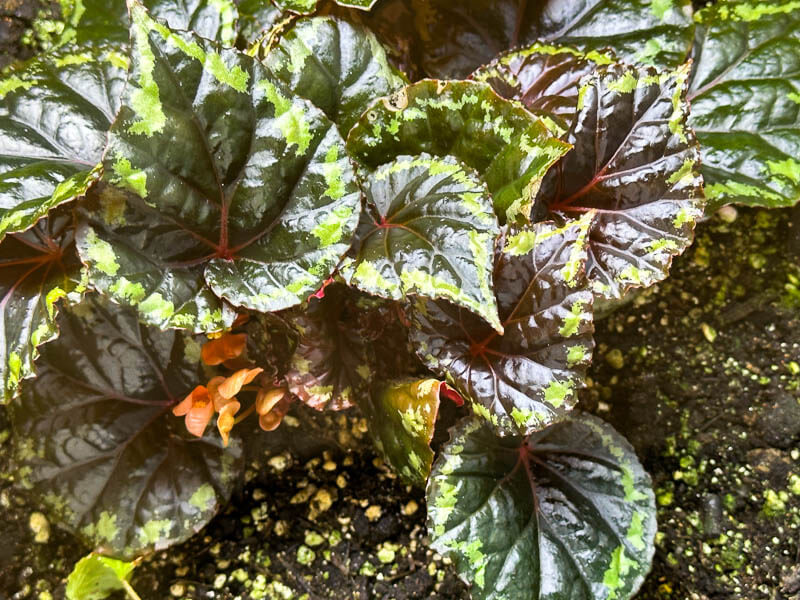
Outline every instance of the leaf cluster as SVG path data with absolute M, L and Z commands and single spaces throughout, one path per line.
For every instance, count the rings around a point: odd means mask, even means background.
M 405 480 L 427 488 L 432 545 L 452 556 L 477 598 L 620 599 L 635 594 L 652 561 L 656 514 L 649 480 L 628 443 L 604 422 L 573 410 L 593 351 L 593 303 L 618 300 L 667 276 L 672 259 L 687 249 L 708 200 L 788 207 L 800 198 L 800 82 L 797 75 L 799 3 L 723 0 L 693 15 L 689 0 L 406 1 L 214 0 L 83 1 L 63 4 L 63 29 L 52 50 L 0 76 L 0 381 L 13 415 L 18 480 L 38 492 L 55 516 L 99 553 L 126 560 L 180 542 L 202 528 L 230 496 L 242 471 L 249 434 L 238 424 L 254 412 L 263 431 L 274 431 L 295 402 L 322 411 L 356 408 L 366 417 L 377 449 Z M 431 447 L 442 399 L 456 402 L 461 418 L 437 458 Z M 93 555 L 85 570 L 107 579 L 109 564 Z M 95 589 L 127 588 L 128 570 Z M 215 414 L 218 432 L 205 432 Z

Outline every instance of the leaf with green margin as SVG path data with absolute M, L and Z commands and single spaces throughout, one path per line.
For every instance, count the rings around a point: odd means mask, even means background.
M 476 418 L 459 422 L 435 463 L 426 494 L 432 549 L 452 556 L 461 577 L 472 584 L 471 595 L 476 600 L 519 600 L 533 598 L 540 600 L 627 600 L 638 590 L 650 568 L 655 548 L 656 508 L 650 480 L 629 443 L 606 423 L 588 414 L 576 413 L 528 438 L 499 438 Z
M 358 242 L 352 258 L 340 271 L 348 283 L 368 293 L 397 301 L 414 294 L 432 299 L 443 298 L 474 311 L 502 333 L 492 279 L 494 248 L 500 230 L 488 190 L 476 174 L 451 157 L 438 158 L 423 154 L 417 156 L 402 156 L 370 173 L 365 183 L 366 205 L 356 237 Z
M 95 169 L 101 160 L 107 132 L 118 110 L 127 74 L 127 58 L 111 48 L 93 48 L 65 48 L 36 58 L 10 70 L 0 78 L 0 241 L 8 233 L 27 230 L 55 207 L 83 195 L 99 174 Z
M 437 156 L 453 156 L 478 172 L 492 194 L 496 213 L 501 220 L 526 222 L 529 218 L 532 201 L 547 170 L 571 148 L 550 134 L 543 122 L 519 105 L 499 97 L 488 84 L 468 81 L 447 81 L 423 80 L 404 88 L 391 96 L 378 101 L 364 114 L 348 134 L 347 151 L 371 170 L 401 155 L 415 155 L 426 153 Z
M 440 403 L 440 390 L 443 383 L 435 379 L 393 381 L 383 385 L 377 390 L 358 398 L 358 405 L 365 416 L 375 445 L 386 462 L 408 484 L 424 487 L 430 473 L 434 455 L 430 445 L 433 436 Z
M 684 61 L 692 42 L 693 29 L 691 0 L 546 0 L 521 2 L 517 0 L 467 0 L 460 2 L 449 0 L 411 0 L 413 24 L 400 23 L 388 24 L 416 31 L 416 43 L 422 46 L 422 63 L 429 76 L 443 78 L 464 77 L 503 52 L 536 42 L 573 46 L 586 50 L 600 50 L 611 48 L 621 60 L 664 68 L 675 68 Z M 388 4 L 407 4 L 409 0 L 386 0 Z
M 700 142 L 702 166 L 709 212 L 726 203 L 771 207 L 791 206 L 800 201 L 800 60 L 800 3 L 796 0 L 777 0 L 767 3 L 759 3 L 724 0 L 702 10 L 697 15 L 698 25 L 693 53 L 694 63 L 688 96 L 692 106 L 689 122 Z
M 116 591 L 126 590 L 127 582 L 136 566 L 135 562 L 125 562 L 91 553 L 78 561 L 67 579 L 66 592 L 67 600 L 103 600 Z
M 608 65 L 586 82 L 580 96 L 578 116 L 566 139 L 576 147 L 546 177 L 537 200 L 537 211 L 541 218 L 548 211 L 551 218 L 568 220 L 592 210 L 597 212 L 590 231 L 587 271 L 596 293 L 607 298 L 621 298 L 630 288 L 647 286 L 666 278 L 673 257 L 682 253 L 692 242 L 695 224 L 703 213 L 702 179 L 699 174 L 699 150 L 693 133 L 686 123 L 689 107 L 685 94 L 689 66 L 685 65 L 672 72 L 657 73 L 650 68 L 636 69 L 620 65 Z
M 144 0 L 144 6 L 156 17 L 165 21 L 172 29 L 193 31 L 199 36 L 231 46 L 236 42 L 238 13 L 235 0 Z M 66 26 L 61 36 L 62 43 L 73 41 L 82 45 L 98 43 L 128 44 L 130 21 L 125 0 L 60 0 L 63 18 Z
M 551 121 L 550 129 L 562 135 L 568 131 L 577 116 L 578 99 L 583 77 L 596 73 L 597 67 L 615 62 L 614 54 L 609 51 L 595 51 L 585 52 L 569 46 L 556 46 L 548 44 L 535 43 L 522 49 L 507 52 L 471 74 L 473 80 L 489 83 L 498 94 L 507 99 L 520 101 L 527 109 L 536 114 L 546 122 Z
M 474 412 L 492 424 L 501 435 L 527 434 L 542 428 L 563 417 L 577 402 L 577 392 L 591 358 L 593 346 L 592 294 L 584 273 L 587 237 L 592 214 L 558 229 L 553 223 L 538 223 L 511 236 L 495 263 L 495 286 L 504 335 L 499 335 L 473 313 L 443 301 L 418 301 L 412 316 L 411 341 L 426 366 L 447 379 L 472 406 Z
M 39 346 L 54 339 L 58 334 L 56 323 L 59 302 L 64 299 L 72 304 L 80 300 L 84 287 L 81 281 L 80 262 L 75 252 L 72 216 L 68 211 L 57 209 L 26 232 L 9 235 L 0 245 L 0 307 L 2 314 L 0 321 L 0 381 L 2 381 L 3 393 L 0 404 L 4 404 L 17 396 L 21 381 L 34 375 L 34 365 Z
M 305 310 L 295 309 L 284 317 L 298 334 L 296 347 L 285 377 L 289 390 L 303 402 L 314 409 L 342 410 L 353 406 L 359 397 L 367 395 L 373 377 L 367 343 L 347 321 L 355 309 L 356 295 L 343 284 L 332 284 L 326 288 L 324 298 L 312 298 Z
M 348 248 L 357 225 L 361 206 L 359 187 L 336 128 L 321 112 L 306 101 L 294 97 L 254 59 L 235 50 L 223 49 L 190 33 L 172 32 L 134 2 L 134 45 L 132 74 L 104 157 L 105 180 L 128 191 L 111 219 L 102 206 L 103 198 L 117 188 L 101 189 L 98 200 L 87 205 L 78 235 L 79 253 L 89 268 L 93 286 L 121 303 L 137 306 L 145 322 L 163 327 L 182 327 L 199 332 L 219 330 L 232 324 L 232 312 L 224 302 L 262 312 L 275 311 L 299 304 L 327 278 Z
M 179 332 L 150 329 L 139 323 L 136 312 L 103 301 L 94 295 L 59 315 L 60 338 L 44 346 L 36 365 L 38 375 L 34 384 L 24 386 L 21 400 L 11 405 L 15 433 L 15 459 L 23 486 L 32 487 L 57 519 L 98 552 L 125 560 L 184 541 L 206 524 L 229 497 L 243 464 L 241 446 L 234 433 L 227 450 L 216 433 L 197 439 L 187 432 L 183 419 L 173 416 L 170 409 L 208 376 L 196 350 L 197 342 Z
M 315 12 L 320 4 L 320 0 L 272 0 L 281 10 L 286 10 L 301 15 L 309 15 Z M 356 8 L 362 10 L 369 11 L 379 0 L 333 0 L 336 4 L 343 7 Z
M 333 17 L 316 17 L 298 20 L 289 31 L 283 34 L 277 46 L 270 50 L 263 62 L 271 73 L 286 84 L 293 93 L 309 100 L 337 124 L 342 135 L 346 136 L 350 129 L 375 99 L 389 94 L 406 83 L 404 76 L 389 65 L 385 51 L 373 34 L 363 27 Z

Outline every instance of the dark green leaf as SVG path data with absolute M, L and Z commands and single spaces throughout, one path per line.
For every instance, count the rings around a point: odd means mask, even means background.
M 2 404 L 16 396 L 21 381 L 33 375 L 33 363 L 38 354 L 38 346 L 57 337 L 56 317 L 58 302 L 65 297 L 72 303 L 80 299 L 83 289 L 81 284 L 80 263 L 75 252 L 72 216 L 64 211 L 54 211 L 48 218 L 40 221 L 28 231 L 9 235 L 0 245 L 0 305 L 3 311 L 0 326 L 0 379 L 3 385 Z
M 287 10 L 302 15 L 308 15 L 316 11 L 318 5 L 321 0 L 272 0 L 282 10 Z M 334 0 L 335 3 L 344 7 L 350 7 L 368 11 L 373 7 L 378 0 Z
M 347 321 L 354 308 L 354 294 L 341 284 L 335 284 L 326 288 L 324 297 L 311 299 L 306 311 L 295 310 L 287 319 L 298 333 L 297 345 L 285 378 L 290 391 L 306 404 L 318 410 L 324 409 L 341 410 L 353 406 L 359 396 L 366 395 L 373 377 L 367 343 Z
M 387 463 L 408 483 L 424 487 L 430 473 L 434 455 L 430 445 L 433 436 L 440 403 L 440 389 L 443 383 L 435 379 L 397 381 L 382 385 L 379 390 L 358 398 L 358 404 L 365 416 L 375 445 Z
M 477 70 L 471 77 L 476 80 L 489 83 L 498 94 L 505 98 L 519 101 L 546 122 L 551 119 L 550 129 L 564 134 L 570 128 L 576 117 L 579 93 L 582 78 L 595 72 L 599 66 L 614 63 L 614 56 L 609 52 L 584 52 L 568 46 L 555 46 L 537 43 L 523 49 L 509 52 L 497 58 L 489 64 Z
M 478 177 L 453 158 L 437 158 L 424 154 L 416 157 L 401 157 L 371 173 L 365 184 L 367 203 L 357 235 L 360 244 L 353 259 L 343 270 L 343 275 L 351 284 L 368 293 L 399 301 L 411 293 L 433 299 L 443 298 L 470 309 L 484 318 L 496 329 L 501 331 L 492 281 L 492 259 L 499 228 L 488 190 Z
M 120 561 L 92 553 L 78 561 L 73 570 L 67 578 L 66 595 L 68 600 L 104 600 L 114 592 L 124 590 L 127 582 L 136 565 L 131 562 Z
M 287 15 L 273 4 L 270 0 L 242 0 L 238 5 L 239 18 L 238 22 L 239 42 L 242 46 L 246 46 L 255 41 L 261 35 L 271 30 L 285 19 Z
M 154 16 L 167 22 L 169 27 L 180 30 L 191 30 L 202 37 L 217 41 L 230 47 L 236 41 L 236 23 L 238 14 L 234 0 L 143 0 L 144 5 Z M 80 44 L 103 43 L 128 44 L 130 21 L 125 0 L 62 0 L 62 11 L 67 25 L 62 36 L 62 41 L 75 41 Z
M 650 69 L 634 69 L 614 64 L 587 82 L 580 96 L 578 117 L 566 139 L 576 147 L 547 176 L 540 192 L 537 208 L 562 221 L 596 210 L 590 234 L 587 270 L 596 292 L 608 298 L 621 298 L 629 288 L 649 285 L 666 277 L 673 257 L 683 252 L 691 242 L 696 221 L 703 213 L 702 179 L 699 174 L 698 149 L 693 133 L 686 124 L 689 106 L 685 96 L 688 66 L 659 74 Z
M 309 100 L 337 124 L 344 137 L 353 125 L 375 99 L 389 94 L 406 83 L 404 77 L 389 65 L 383 48 L 372 33 L 360 26 L 354 26 L 342 20 L 328 17 L 300 19 L 281 39 L 277 46 L 268 53 L 264 62 L 270 72 L 284 83 L 293 93 Z
M 431 154 L 437 156 L 453 156 L 478 172 L 492 194 L 496 211 L 501 220 L 525 222 L 529 218 L 532 200 L 545 173 L 570 147 L 550 134 L 542 122 L 519 105 L 500 98 L 487 84 L 467 81 L 445 81 L 425 80 L 406 87 L 392 96 L 375 103 L 351 130 L 347 142 L 348 152 L 372 169 L 403 155 Z
M 91 298 L 59 316 L 60 338 L 42 348 L 35 385 L 24 386 L 21 400 L 13 406 L 17 464 L 23 485 L 32 486 L 54 515 L 97 551 L 126 559 L 185 540 L 205 525 L 229 496 L 242 465 L 240 444 L 234 439 L 226 450 L 217 435 L 195 438 L 187 432 L 183 419 L 171 415 L 172 406 L 208 378 L 200 361 L 200 343 L 177 332 L 149 329 L 139 323 L 135 312 Z
M 305 100 L 296 99 L 255 60 L 237 51 L 223 49 L 190 33 L 176 33 L 150 18 L 140 4 L 133 4 L 134 36 L 133 68 L 119 117 L 112 128 L 104 162 L 106 180 L 128 192 L 122 197 L 115 186 L 100 190 L 99 199 L 85 207 L 87 222 L 79 229 L 78 248 L 89 269 L 93 286 L 121 303 L 137 306 L 143 319 L 150 324 L 210 331 L 230 326 L 232 313 L 220 299 L 261 312 L 275 311 L 301 303 L 328 277 L 349 246 L 359 218 L 360 196 L 352 166 L 342 150 L 343 142 L 332 122 Z M 101 207 L 108 193 L 117 194 L 112 218 Z
M 127 72 L 127 57 L 114 50 L 105 48 L 83 49 L 66 48 L 40 57 L 11 70 L 0 79 L 0 241 L 7 233 L 27 230 L 52 208 L 84 194 L 97 175 L 95 168 L 100 162 L 108 130 L 118 110 Z
M 269 313 L 265 313 L 252 316 L 244 328 L 244 332 L 247 333 L 247 357 L 254 362 L 256 367 L 264 369 L 265 375 L 275 380 L 281 380 L 289 369 L 290 362 L 296 348 L 296 334 L 285 320 L 276 315 Z
M 593 345 L 592 298 L 583 270 L 586 257 L 586 241 L 591 215 L 558 229 L 551 223 L 538 223 L 512 237 L 496 261 L 495 280 L 500 317 L 506 333 L 500 335 L 474 314 L 443 301 L 418 301 L 412 320 L 411 340 L 420 358 L 435 372 L 447 378 L 471 404 L 474 411 L 494 426 L 502 435 L 533 432 L 561 418 L 576 404 L 576 392 L 591 358 Z
M 452 555 L 462 577 L 473 584 L 472 597 L 477 600 L 627 600 L 636 592 L 650 568 L 653 555 L 657 514 L 650 480 L 627 441 L 609 426 L 591 415 L 575 414 L 527 438 L 499 438 L 476 419 L 460 422 L 434 465 L 427 493 L 429 524 L 434 550 Z
M 685 60 L 693 35 L 691 0 L 476 0 L 457 2 L 450 0 L 413 0 L 413 16 L 420 42 L 425 50 L 424 65 L 429 75 L 437 77 L 464 77 L 502 52 L 535 42 L 574 46 L 588 50 L 611 49 L 623 60 L 663 67 L 676 67 Z M 394 0 L 403 3 L 409 0 Z
M 689 124 L 695 129 L 701 148 L 702 168 L 710 210 L 730 202 L 770 207 L 791 206 L 800 200 L 800 53 L 800 3 L 793 0 L 779 0 L 758 3 L 724 0 L 697 13 L 699 22 L 693 56 L 695 60 L 688 97 L 692 105 Z

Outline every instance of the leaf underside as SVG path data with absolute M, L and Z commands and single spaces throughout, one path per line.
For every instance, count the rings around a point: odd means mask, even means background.
M 0 324 L 0 346 L 2 350 L 0 362 L 0 380 L 3 386 L 2 404 L 17 396 L 21 381 L 34 375 L 34 361 L 38 354 L 38 347 L 54 338 L 58 333 L 55 320 L 59 302 L 66 298 L 72 302 L 80 297 L 82 287 L 80 283 L 80 263 L 75 252 L 72 217 L 68 212 L 56 210 L 25 233 L 10 234 L 0 245 L 0 306 L 2 317 Z
M 688 97 L 692 104 L 689 123 L 696 133 L 701 149 L 702 167 L 709 212 L 726 203 L 771 207 L 791 206 L 800 201 L 800 54 L 800 6 L 796 1 L 784 0 L 757 4 L 725 0 L 700 12 L 693 55 L 695 61 Z
M 659 74 L 650 69 L 634 69 L 620 65 L 610 65 L 588 80 L 582 93 L 577 119 L 566 138 L 575 148 L 546 176 L 537 200 L 537 212 L 564 221 L 596 211 L 590 232 L 587 271 L 596 293 L 608 298 L 621 298 L 630 288 L 650 285 L 665 278 L 673 257 L 683 252 L 692 241 L 695 223 L 702 214 L 704 204 L 699 165 L 699 150 L 693 133 L 686 123 L 689 108 L 685 93 L 688 66 Z
M 423 154 L 416 157 L 404 156 L 382 166 L 368 176 L 365 186 L 366 204 L 356 236 L 357 244 L 352 261 L 341 271 L 348 282 L 363 291 L 389 299 L 400 300 L 414 293 L 431 299 L 444 298 L 470 309 L 488 321 L 495 328 L 501 330 L 492 282 L 492 260 L 496 238 L 500 231 L 488 190 L 478 177 L 453 158 L 438 158 Z
M 461 576 L 473 583 L 471 594 L 477 600 L 499 600 L 503 598 L 535 598 L 543 600 L 625 600 L 633 596 L 649 571 L 655 547 L 656 511 L 650 480 L 627 441 L 609 426 L 593 416 L 578 413 L 528 438 L 499 438 L 477 420 L 465 420 L 456 427 L 434 466 L 427 494 L 430 533 L 434 550 L 451 555 Z
M 255 59 L 234 50 L 223 49 L 190 33 L 175 33 L 151 18 L 140 6 L 134 6 L 134 45 L 132 74 L 104 158 L 106 185 L 84 209 L 85 221 L 78 230 L 78 249 L 89 268 L 93 286 L 119 303 L 137 307 L 144 322 L 161 327 L 181 327 L 199 332 L 220 330 L 232 324 L 233 313 L 228 304 L 263 312 L 280 310 L 303 302 L 327 278 L 349 246 L 359 218 L 360 198 L 353 168 L 341 149 L 343 142 L 335 127 L 321 112 L 302 99 L 294 99 Z
M 181 542 L 202 528 L 229 496 L 242 465 L 240 444 L 234 440 L 226 450 L 218 437 L 192 438 L 181 419 L 171 415 L 171 408 L 206 377 L 199 359 L 199 343 L 177 332 L 149 329 L 139 323 L 136 313 L 92 297 L 59 315 L 60 338 L 42 348 L 35 385 L 25 386 L 19 402 L 13 405 L 16 460 L 23 485 L 34 488 L 54 516 L 77 534 L 85 543 L 104 554 L 127 559 Z
M 393 95 L 375 103 L 350 131 L 347 142 L 348 152 L 371 170 L 402 155 L 430 154 L 436 156 L 453 156 L 477 172 L 491 192 L 496 212 L 501 220 L 526 222 L 530 215 L 532 198 L 547 170 L 568 151 L 569 146 L 555 138 L 541 121 L 522 107 L 499 97 L 487 84 L 477 82 L 424 80 L 404 88 Z
M 23 231 L 31 227 L 51 209 L 84 194 L 96 176 L 92 171 L 100 162 L 108 130 L 118 109 L 126 75 L 126 58 L 108 47 L 88 49 L 65 48 L 32 60 L 0 77 L 0 241 L 7 233 Z
M 560 419 L 575 405 L 577 388 L 591 359 L 593 346 L 592 295 L 583 272 L 588 218 L 558 229 L 551 223 L 539 223 L 519 233 L 496 260 L 495 283 L 501 321 L 506 331 L 501 336 L 473 313 L 444 301 L 419 300 L 415 306 L 410 337 L 419 357 L 430 369 L 451 381 L 462 396 L 471 401 L 474 412 L 495 427 L 501 435 L 527 434 Z

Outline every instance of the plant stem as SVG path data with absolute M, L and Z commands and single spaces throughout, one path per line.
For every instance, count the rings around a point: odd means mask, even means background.
M 131 600 L 141 600 L 140 596 L 136 592 L 132 586 L 125 580 L 121 578 L 121 582 L 127 594 Z

